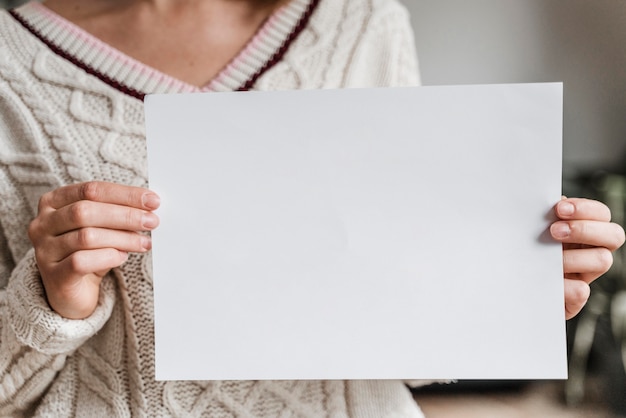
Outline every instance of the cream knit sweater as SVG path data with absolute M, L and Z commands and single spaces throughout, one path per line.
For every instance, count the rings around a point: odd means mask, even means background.
M 315 381 L 159 382 L 154 380 L 153 299 L 149 256 L 135 255 L 103 281 L 98 309 L 87 320 L 66 320 L 48 307 L 26 230 L 36 211 L 38 198 L 45 192 L 66 184 L 96 179 L 138 186 L 147 186 L 142 96 L 148 92 L 222 91 L 253 88 L 259 90 L 411 85 L 418 84 L 417 64 L 406 11 L 394 0 L 294 0 L 276 12 L 229 66 L 206 86 L 200 88 L 183 83 L 131 59 L 94 38 L 37 3 L 26 4 L 12 13 L 0 12 L 0 286 L 1 331 L 0 348 L 0 416 L 85 417 L 169 416 L 242 417 L 415 417 L 422 416 L 402 381 Z

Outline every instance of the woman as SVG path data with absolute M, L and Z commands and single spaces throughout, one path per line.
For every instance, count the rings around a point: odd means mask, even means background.
M 159 197 L 147 190 L 142 99 L 146 93 L 391 86 L 418 85 L 417 65 L 407 14 L 394 0 L 297 0 L 287 1 L 217 0 L 177 1 L 119 0 L 49 0 L 43 5 L 31 3 L 0 17 L 0 277 L 6 284 L 2 309 L 0 414 L 38 416 L 304 416 L 411 417 L 422 416 L 402 382 L 389 381 L 325 382 L 158 382 L 153 379 L 152 289 L 149 257 L 150 239 L 145 233 L 159 226 L 153 211 L 159 206 Z M 576 314 L 586 302 L 590 282 L 610 268 L 612 251 L 624 243 L 624 230 L 610 222 L 609 210 L 599 202 L 566 198 L 554 207 L 560 220 L 550 227 L 554 238 L 564 243 L 565 305 L 567 318 Z

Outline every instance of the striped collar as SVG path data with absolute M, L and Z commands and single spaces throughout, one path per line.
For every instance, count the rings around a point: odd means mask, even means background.
M 271 15 L 237 56 L 206 85 L 202 87 L 194 86 L 163 73 L 128 56 L 100 40 L 37 2 L 31 2 L 11 11 L 13 17 L 54 52 L 115 88 L 141 100 L 147 93 L 172 93 L 246 90 L 252 88 L 257 79 L 279 61 L 290 45 L 305 27 L 319 0 L 292 0 Z

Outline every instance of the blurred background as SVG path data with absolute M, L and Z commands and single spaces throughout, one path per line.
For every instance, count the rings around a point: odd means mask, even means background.
M 427 85 L 563 81 L 564 95 L 563 191 L 565 195 L 597 198 L 610 205 L 615 221 L 623 225 L 626 199 L 626 91 L 626 0 L 402 0 L 411 12 L 423 82 Z M 601 417 L 626 417 L 626 277 L 623 250 L 616 254 L 614 266 L 606 276 L 594 284 L 591 298 L 585 310 L 574 320 L 568 322 L 569 378 L 566 382 L 460 382 L 455 385 L 435 386 L 416 391 L 415 395 L 428 417 Z
M 564 166 L 563 193 L 567 195 L 597 198 L 609 204 L 615 221 L 623 225 L 626 202 L 626 47 L 626 0 L 401 0 L 411 12 L 423 81 L 425 85 L 563 81 L 564 85 Z M 626 274 L 624 270 L 625 251 L 615 254 L 615 265 L 603 279 L 594 284 L 591 299 L 583 312 L 568 324 L 570 378 L 565 382 L 473 381 L 441 386 L 437 385 L 415 391 L 415 395 L 428 417 L 626 417 Z M 0 7 L 13 7 L 24 1 L 0 0 Z
M 568 177 L 601 169 L 622 170 L 626 152 L 626 21 L 626 1 L 620 0 L 402 0 L 411 11 L 421 65 L 423 82 L 427 85 L 520 82 L 563 81 L 565 88 L 564 155 L 565 171 Z

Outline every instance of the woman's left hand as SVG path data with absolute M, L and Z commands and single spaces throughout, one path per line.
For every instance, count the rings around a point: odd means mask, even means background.
M 589 284 L 609 270 L 613 262 L 612 252 L 619 248 L 625 241 L 625 234 L 623 229 L 620 225 L 610 222 L 611 216 L 609 208 L 600 202 L 593 200 L 578 198 L 563 198 L 555 207 L 556 216 L 560 219 L 551 225 L 550 231 L 553 238 L 563 243 L 563 267 L 565 275 L 565 309 L 566 319 L 570 319 L 579 313 L 588 300 L 590 292 Z

